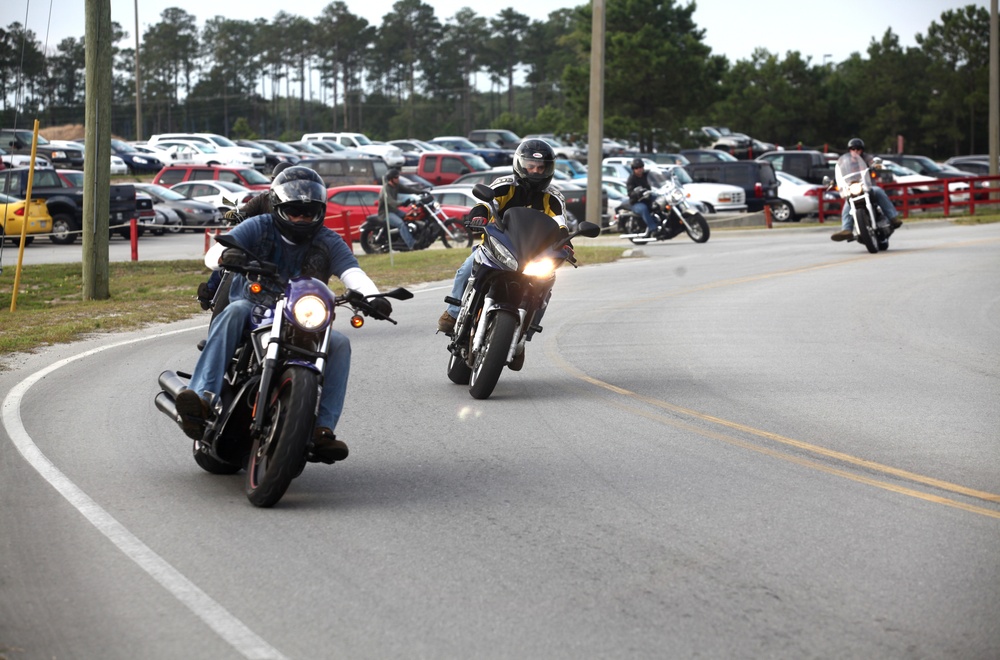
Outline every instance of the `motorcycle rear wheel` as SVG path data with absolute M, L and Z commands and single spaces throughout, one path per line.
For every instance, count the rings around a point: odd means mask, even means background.
M 455 384 L 466 385 L 470 383 L 471 372 L 470 368 L 458 352 L 451 354 L 448 365 L 447 374 L 450 380 Z
M 278 377 L 276 386 L 269 395 L 267 418 L 261 436 L 253 442 L 247 466 L 245 492 L 250 502 L 259 507 L 270 507 L 277 503 L 285 493 L 291 482 L 301 471 L 305 463 L 307 447 L 314 430 L 318 386 L 316 373 L 305 367 L 289 366 Z
M 697 243 L 704 243 L 708 241 L 710 236 L 710 229 L 707 222 L 700 212 L 695 214 L 687 216 L 687 222 L 691 227 L 685 226 L 685 230 L 690 238 Z
M 380 254 L 386 252 L 387 250 L 384 240 L 379 240 L 385 236 L 379 228 L 366 227 L 362 229 L 359 240 L 363 251 L 367 254 Z
M 487 399 L 492 393 L 498 381 L 506 362 L 506 358 L 512 342 L 517 323 L 517 319 L 513 313 L 508 311 L 497 311 L 487 320 L 488 326 L 485 333 L 483 345 L 475 358 L 469 382 L 469 391 L 473 398 L 480 399 Z

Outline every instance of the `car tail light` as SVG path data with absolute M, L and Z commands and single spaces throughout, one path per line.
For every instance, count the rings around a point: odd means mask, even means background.
M 822 192 L 823 188 L 817 187 L 815 188 L 811 188 L 804 193 L 805 196 L 812 197 L 819 197 L 821 192 Z
M 754 198 L 763 198 L 763 187 L 761 183 L 757 182 L 754 187 Z

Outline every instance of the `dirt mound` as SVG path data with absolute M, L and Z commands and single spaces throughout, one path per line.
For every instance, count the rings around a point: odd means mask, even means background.
M 78 140 L 82 141 L 85 137 L 85 127 L 81 124 L 67 124 L 69 125 L 56 126 L 44 128 L 40 128 L 39 133 L 45 138 L 49 140 Z

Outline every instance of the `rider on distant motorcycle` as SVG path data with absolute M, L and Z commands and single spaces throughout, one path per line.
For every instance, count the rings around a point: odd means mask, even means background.
M 542 211 L 556 220 L 563 231 L 568 233 L 564 216 L 565 203 L 562 194 L 550 184 L 554 175 L 555 157 L 552 147 L 542 139 L 533 138 L 524 140 L 517 148 L 513 158 L 513 175 L 497 178 L 490 186 L 494 191 L 500 215 L 510 207 L 529 207 Z M 461 300 L 473 269 L 474 251 L 457 270 L 451 297 Z M 438 320 L 438 331 L 448 334 L 452 334 L 460 308 L 450 304 Z M 482 226 L 488 221 L 489 207 L 484 202 L 474 206 L 469 215 L 469 225 Z M 544 304 L 535 317 L 536 325 L 544 312 Z M 523 362 L 523 351 L 515 356 L 515 365 L 519 361 Z
M 636 157 L 631 163 L 632 173 L 628 178 L 626 184 L 632 211 L 642 217 L 647 227 L 646 238 L 654 235 L 658 228 L 656 220 L 653 218 L 649 204 L 639 200 L 643 192 L 653 189 L 649 181 L 644 162 L 641 158 Z
M 850 205 L 846 200 L 848 195 L 844 172 L 841 171 L 839 160 L 834 172 L 840 193 L 845 200 L 842 211 L 842 230 L 831 235 L 831 240 L 837 241 L 854 240 L 853 229 L 853 220 L 850 213 Z M 882 187 L 872 185 L 871 189 L 875 202 L 881 211 L 886 220 L 890 223 L 894 230 L 903 224 L 898 217 L 898 213 Z M 852 138 L 848 144 L 849 153 L 864 160 L 867 166 L 871 166 L 871 159 L 864 154 L 864 142 L 859 138 Z
M 309 168 L 296 166 L 287 169 L 272 180 L 270 191 L 272 212 L 247 219 L 232 229 L 229 235 L 246 248 L 247 252 L 217 244 L 205 255 L 205 263 L 214 270 L 222 266 L 239 267 L 245 265 L 251 252 L 261 259 L 276 264 L 280 275 L 287 279 L 300 276 L 311 276 L 326 282 L 336 274 L 346 287 L 367 295 L 379 293 L 377 288 L 339 235 L 323 225 L 326 207 L 326 187 L 319 175 Z M 254 305 L 250 299 L 245 278 L 240 276 L 233 282 L 229 304 L 213 319 L 204 348 L 196 364 L 189 387 L 176 396 L 176 407 L 186 434 L 195 439 L 201 439 L 205 423 L 213 413 L 203 396 L 207 393 L 220 394 L 226 369 L 240 342 Z M 350 364 L 350 345 L 347 337 L 335 330 L 331 335 L 323 386 L 310 460 L 328 463 L 348 457 L 348 447 L 333 434 L 343 408 Z M 382 297 L 371 300 L 383 316 L 391 315 L 391 305 Z
M 419 188 L 410 187 L 400 183 L 400 171 L 394 167 L 387 171 L 383 179 L 383 184 L 379 197 L 378 211 L 380 219 L 384 222 L 388 221 L 390 226 L 399 230 L 399 234 L 408 249 L 412 250 L 415 242 L 404 219 L 404 215 L 399 209 L 398 193 L 418 193 L 423 191 Z

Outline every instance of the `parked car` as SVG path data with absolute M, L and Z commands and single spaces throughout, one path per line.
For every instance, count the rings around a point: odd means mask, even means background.
M 650 172 L 650 182 L 658 186 L 662 185 L 662 179 L 666 176 L 674 175 L 690 199 L 706 209 L 702 212 L 713 213 L 721 212 L 732 213 L 742 212 L 747 210 L 745 191 L 740 187 L 728 184 L 707 182 L 695 182 L 682 165 L 664 165 L 661 173 Z M 661 180 L 654 178 L 654 174 Z
M 440 136 L 427 141 L 433 145 L 437 145 L 448 151 L 472 153 L 482 158 L 489 166 L 494 167 L 510 165 L 513 161 L 511 152 L 501 149 L 491 149 L 479 147 L 466 138 L 458 136 Z
M 283 142 L 278 140 L 264 139 L 258 139 L 255 142 L 272 149 L 277 153 L 281 153 L 287 155 L 294 156 L 299 159 L 309 154 L 316 154 L 315 150 L 311 149 L 309 151 L 305 151 L 298 149 L 290 143 Z
M 926 156 L 909 154 L 879 154 L 883 160 L 890 160 L 914 171 L 919 174 L 940 179 L 961 178 L 969 177 L 968 173 L 956 168 L 939 164 Z
M 177 191 L 158 184 L 136 183 L 136 188 L 152 198 L 155 210 L 169 209 L 169 213 L 162 213 L 167 219 L 175 218 L 179 224 L 179 232 L 188 229 L 197 230 L 204 227 L 221 225 L 222 215 L 216 205 L 186 197 Z
M 179 153 L 144 143 L 133 143 L 126 143 L 136 152 L 142 155 L 150 156 L 162 163 L 161 167 L 154 171 L 159 171 L 163 166 L 185 164 L 192 164 L 193 160 L 190 152 Z
M 477 129 L 471 131 L 467 137 L 471 140 L 487 140 L 495 143 L 503 149 L 515 150 L 522 140 L 518 135 L 509 130 L 503 129 Z
M 388 171 L 388 167 L 382 159 L 372 158 L 367 155 L 349 156 L 340 156 L 332 154 L 304 157 L 298 164 L 312 169 L 318 173 L 328 187 L 356 184 L 361 185 L 381 185 L 384 175 Z
M 821 185 L 825 177 L 834 178 L 835 163 L 830 163 L 822 152 L 814 150 L 785 150 L 768 152 L 757 156 L 756 160 L 771 163 L 775 170 L 785 172 L 797 178 L 816 185 Z
M 587 169 L 578 160 L 570 159 L 556 158 L 555 163 L 556 171 L 562 172 L 572 179 L 586 179 L 588 175 Z
M 350 228 L 351 240 L 358 240 L 360 236 L 360 227 L 368 217 L 377 213 L 379 194 L 382 186 L 368 185 L 346 185 L 327 188 L 327 209 L 324 224 L 345 237 L 345 218 Z M 442 211 L 450 218 L 464 219 L 472 205 L 442 204 Z M 405 204 L 411 195 L 405 194 L 400 196 L 400 204 Z
M 238 184 L 227 181 L 209 180 L 198 180 L 178 183 L 169 187 L 186 198 L 208 203 L 223 213 L 233 208 L 227 201 L 234 203 L 238 208 L 260 193 Z
M 536 138 L 543 139 L 551 145 L 557 158 L 564 159 L 574 159 L 582 163 L 586 163 L 588 156 L 586 149 L 582 149 L 567 143 L 551 133 L 539 134 L 527 135 L 524 139 Z
M 114 154 L 112 148 L 112 154 L 110 154 L 110 166 L 109 173 L 112 175 L 123 175 L 129 173 L 128 168 L 123 159 Z M 85 146 L 83 142 L 76 140 L 52 140 L 48 143 L 55 147 L 68 150 L 78 150 L 85 155 Z
M 300 140 L 307 142 L 314 140 L 332 140 L 346 147 L 351 148 L 380 157 L 388 167 L 402 167 L 405 161 L 402 152 L 396 147 L 392 145 L 375 143 L 362 133 L 338 132 L 305 133 Z
M 182 165 L 165 167 L 155 175 L 152 182 L 171 188 L 176 183 L 186 181 L 215 180 L 234 183 L 252 190 L 267 190 L 270 186 L 270 180 L 258 171 L 249 167 Z
M 296 164 L 300 159 L 299 155 L 278 150 L 271 146 L 258 142 L 250 140 L 239 139 L 235 141 L 238 146 L 259 150 L 264 154 L 265 164 L 263 172 L 269 175 L 279 163 L 286 162 L 292 165 Z
M 183 158 L 193 164 L 205 166 L 224 165 L 231 165 L 249 168 L 253 168 L 253 161 L 249 156 L 233 151 L 221 151 L 211 144 L 181 139 L 163 139 L 155 145 L 172 153 L 181 154 Z
M 943 199 L 943 179 L 920 174 L 892 160 L 882 159 L 882 169 L 889 172 L 893 183 L 907 184 L 909 192 L 923 195 L 913 202 L 919 204 L 934 204 L 941 203 Z M 947 182 L 951 202 L 963 202 L 968 201 L 969 186 L 967 182 Z M 890 189 L 886 191 L 891 195 L 896 194 L 902 194 L 901 190 Z M 932 195 L 935 191 L 939 195 Z
M 436 145 L 432 145 L 422 140 L 410 138 L 411 139 L 403 139 L 391 140 L 386 143 L 398 147 L 403 154 L 404 160 L 404 167 L 416 167 L 419 161 L 420 154 L 430 151 L 438 151 L 445 150 Z
M 84 163 L 82 149 L 60 147 L 52 144 L 41 135 L 38 135 L 36 147 L 36 156 L 43 156 L 52 166 L 67 168 L 82 168 Z M 0 130 L 0 146 L 10 154 L 30 156 L 34 132 L 32 130 L 4 128 Z
M 184 140 L 190 142 L 196 142 L 211 146 L 217 151 L 230 156 L 227 162 L 238 164 L 247 164 L 261 171 L 265 168 L 266 160 L 263 152 L 257 149 L 242 147 L 222 135 L 211 133 L 168 133 L 166 134 L 157 134 L 150 137 L 148 144 L 155 145 L 166 140 Z
M 775 171 L 779 183 L 776 201 L 771 204 L 772 220 L 779 222 L 798 222 L 802 217 L 818 213 L 819 204 L 825 190 L 823 186 L 810 183 L 784 171 Z
M 944 165 L 964 171 L 974 176 L 985 176 L 989 175 L 989 156 L 986 154 L 979 155 L 959 156 L 950 158 L 944 162 Z
M 741 160 L 734 162 L 714 162 L 692 163 L 683 167 L 695 182 L 724 183 L 740 187 L 744 190 L 747 210 L 751 212 L 762 211 L 765 205 L 772 205 L 777 199 L 778 181 L 771 163 L 753 160 Z
M 428 152 L 421 154 L 415 174 L 431 182 L 435 186 L 453 183 L 458 178 L 469 173 L 491 171 L 490 166 L 480 157 L 472 153 L 454 152 L 446 151 L 442 152 Z
M 712 149 L 724 151 L 738 158 L 746 158 L 750 155 L 751 145 L 751 141 L 746 135 L 735 135 L 725 127 L 701 126 L 701 131 Z
M 112 153 L 123 161 L 127 167 L 129 172 L 133 174 L 146 174 L 158 172 L 166 163 L 162 161 L 157 157 L 151 154 L 143 153 L 128 143 L 118 139 L 112 138 L 110 142 L 110 146 Z
M 714 149 L 681 149 L 680 154 L 689 160 L 690 163 L 713 162 L 731 162 L 739 160 L 728 152 L 712 148 Z
M 44 199 L 33 199 L 29 205 L 24 199 L 0 193 L 0 241 L 6 238 L 16 245 L 20 245 L 22 231 L 25 231 L 25 246 L 30 245 L 34 239 L 34 234 L 41 234 L 50 232 L 52 228 L 52 218 L 49 213 Z M 27 216 L 27 224 L 25 229 L 25 220 Z

